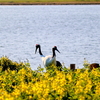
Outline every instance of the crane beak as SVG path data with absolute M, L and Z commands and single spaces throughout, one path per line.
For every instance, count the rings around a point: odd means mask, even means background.
M 57 48 L 56 50 L 60 53 L 60 52 Z

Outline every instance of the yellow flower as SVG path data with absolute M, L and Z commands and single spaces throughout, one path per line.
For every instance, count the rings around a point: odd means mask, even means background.
M 11 94 L 12 96 L 16 98 L 20 95 L 21 91 L 19 89 L 15 89 Z
M 82 96 L 79 96 L 78 100 L 85 100 L 85 96 L 84 95 L 80 95 Z

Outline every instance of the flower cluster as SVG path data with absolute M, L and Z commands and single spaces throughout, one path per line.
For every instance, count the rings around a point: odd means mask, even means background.
M 62 71 L 56 70 L 56 67 L 54 70 L 40 71 L 40 69 L 36 71 L 32 70 L 26 63 L 19 71 L 13 70 L 8 69 L 4 71 L 0 70 L 0 100 L 100 100 L 100 70 L 99 68 L 91 70 L 85 69 L 79 69 L 72 71 L 66 68 L 62 69 Z

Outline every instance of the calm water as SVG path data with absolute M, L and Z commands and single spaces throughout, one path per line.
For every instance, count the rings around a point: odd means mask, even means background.
M 100 5 L 54 5 L 56 6 L 50 5 L 43 5 L 41 6 L 0 6 L 0 57 L 5 56 L 3 55 L 8 56 L 11 60 L 16 61 L 28 61 L 25 59 L 28 59 L 31 65 L 31 69 L 36 69 L 40 63 L 42 65 L 41 59 L 38 53 L 36 55 L 35 52 L 35 44 L 41 44 L 43 53 L 45 55 L 51 55 L 52 53 L 51 48 L 56 45 L 61 53 L 56 52 L 57 56 L 57 60 L 61 61 L 62 64 L 64 62 L 66 67 L 67 67 L 72 63 L 76 63 L 77 67 L 82 68 L 84 59 L 85 58 L 91 63 L 95 62 L 99 63 L 100 61 L 100 9 Z

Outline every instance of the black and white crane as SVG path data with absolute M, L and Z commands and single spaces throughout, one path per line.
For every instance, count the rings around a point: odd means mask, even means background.
M 36 44 L 36 48 L 35 53 L 37 52 L 37 49 L 39 49 L 39 53 L 41 57 L 44 67 L 45 67 L 49 66 L 53 64 L 58 67 L 58 66 L 62 66 L 60 62 L 58 61 L 56 61 L 56 55 L 55 50 L 59 52 L 60 53 L 56 46 L 55 45 L 52 49 L 53 54 L 52 55 L 44 56 L 41 51 L 41 46 L 38 44 Z

